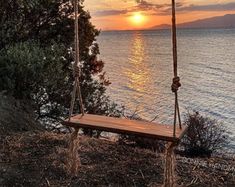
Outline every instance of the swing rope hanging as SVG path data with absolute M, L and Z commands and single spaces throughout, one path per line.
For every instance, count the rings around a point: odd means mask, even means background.
M 78 1 L 76 0 L 74 0 L 74 4 L 75 20 L 74 24 L 75 30 L 75 55 L 75 59 L 73 71 L 75 77 L 75 81 L 72 93 L 71 104 L 70 103 L 69 117 L 69 121 L 70 121 L 72 116 L 76 99 L 76 93 L 78 93 L 78 97 L 80 109 L 83 116 L 85 114 L 84 109 L 83 101 L 82 98 L 80 84 L 80 70 L 78 66 L 80 57 L 79 51 L 79 32 L 78 15 Z M 79 71 L 77 72 L 76 70 L 78 69 Z
M 173 61 L 173 70 L 174 76 L 173 81 L 171 87 L 172 91 L 175 95 L 174 120 L 173 125 L 163 125 L 158 123 L 146 122 L 141 121 L 118 118 L 97 115 L 85 114 L 84 109 L 80 85 L 80 68 L 78 67 L 80 58 L 79 53 L 79 27 L 78 0 L 74 0 L 75 20 L 75 55 L 74 72 L 75 80 L 74 87 L 72 93 L 71 105 L 69 112 L 69 118 L 62 123 L 65 125 L 77 129 L 82 128 L 86 128 L 103 131 L 117 133 L 142 136 L 145 137 L 149 137 L 161 140 L 165 140 L 171 142 L 178 142 L 183 136 L 186 133 L 187 129 L 186 127 L 181 125 L 181 120 L 179 108 L 178 95 L 178 90 L 181 86 L 180 82 L 180 78 L 178 77 L 177 56 L 177 48 L 176 27 L 175 4 L 175 0 L 172 0 L 172 39 Z M 81 114 L 73 116 L 74 105 L 77 97 L 78 97 Z M 180 125 L 177 128 L 177 119 Z

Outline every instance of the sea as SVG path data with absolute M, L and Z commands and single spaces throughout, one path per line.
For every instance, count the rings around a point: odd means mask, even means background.
M 125 106 L 127 115 L 134 113 L 147 120 L 154 120 L 166 124 L 172 124 L 174 113 L 174 95 L 171 91 L 171 86 L 173 75 L 172 49 L 171 34 L 171 30 L 154 30 L 148 31 L 102 31 L 100 35 L 97 39 L 100 49 L 100 53 L 99 58 L 105 62 L 105 67 L 106 75 L 112 84 L 107 88 L 107 93 L 113 101 L 121 105 Z M 181 79 L 182 86 L 179 91 L 179 103 L 183 121 L 188 112 L 196 111 L 205 116 L 224 124 L 228 130 L 229 135 L 231 139 L 227 149 L 235 151 L 235 29 L 180 29 L 177 31 L 178 53 L 178 73 Z

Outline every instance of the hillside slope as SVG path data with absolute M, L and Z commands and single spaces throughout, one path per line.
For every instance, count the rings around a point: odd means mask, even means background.
M 204 19 L 200 19 L 195 21 L 189 22 L 184 23 L 180 24 L 177 25 L 178 28 L 235 28 L 235 14 L 227 14 L 227 15 L 215 17 Z M 161 24 L 163 25 L 158 25 L 151 28 L 149 29 L 167 29 L 171 28 L 171 26 L 167 24 Z
M 35 120 L 35 116 L 33 108 L 25 101 L 23 101 L 17 100 L 10 96 L 8 96 L 2 93 L 0 93 L 0 135 L 4 135 L 14 133 L 30 131 L 39 130 L 43 130 L 43 127 Z
M 116 143 L 104 140 L 100 140 L 83 137 L 80 138 L 80 145 L 78 151 L 80 155 L 82 165 L 79 171 L 76 175 L 69 175 L 66 169 L 68 145 L 69 136 L 64 134 L 42 133 L 35 133 L 29 132 L 11 136 L 0 136 L 0 166 L 0 186 L 8 187 L 17 186 L 81 186 L 85 187 L 102 186 L 108 186 L 113 187 L 118 186 L 122 187 L 129 186 L 143 187 L 152 186 L 162 186 L 164 175 L 164 156 L 147 150 L 135 148 L 125 145 L 119 145 Z M 177 183 L 181 186 L 208 187 L 209 186 L 219 187 L 224 186 L 235 186 L 235 170 L 225 171 L 235 164 L 235 160 L 223 158 L 199 159 L 190 159 L 177 156 Z

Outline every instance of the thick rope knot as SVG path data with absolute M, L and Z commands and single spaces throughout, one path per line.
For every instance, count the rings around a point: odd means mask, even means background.
M 80 77 L 80 68 L 78 66 L 74 65 L 73 72 L 75 78 Z
M 174 77 L 173 80 L 173 81 L 171 88 L 173 93 L 174 91 L 174 93 L 178 91 L 178 90 L 181 86 L 180 79 L 180 77 Z

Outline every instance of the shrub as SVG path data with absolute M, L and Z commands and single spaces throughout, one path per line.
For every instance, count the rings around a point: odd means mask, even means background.
M 155 152 L 163 152 L 165 149 L 165 142 L 163 141 L 157 140 L 153 138 L 148 138 L 132 135 L 120 135 L 119 138 L 119 143 L 121 144 L 125 144 L 136 147 L 147 149 L 151 150 Z M 137 120 L 144 121 L 142 118 L 135 113 L 134 114 L 126 116 L 124 113 L 123 115 L 127 117 L 126 118 L 134 120 Z
M 187 156 L 198 157 L 196 156 L 205 157 L 210 157 L 212 153 L 218 150 L 223 147 L 223 145 L 228 142 L 227 141 L 228 136 L 226 134 L 226 129 L 223 124 L 222 124 L 217 121 L 201 115 L 200 116 L 199 112 L 195 112 L 191 113 L 188 113 L 186 117 L 185 123 L 188 127 L 188 131 L 184 138 L 182 140 L 181 145 L 183 146 L 184 152 Z
M 155 152 L 160 152 L 162 153 L 165 149 L 165 142 L 163 141 L 157 140 L 153 138 L 148 138 L 131 135 L 120 135 L 119 138 L 119 143 L 122 144 L 126 144 L 135 147 L 144 148 L 142 149 L 147 149 L 151 150 Z

